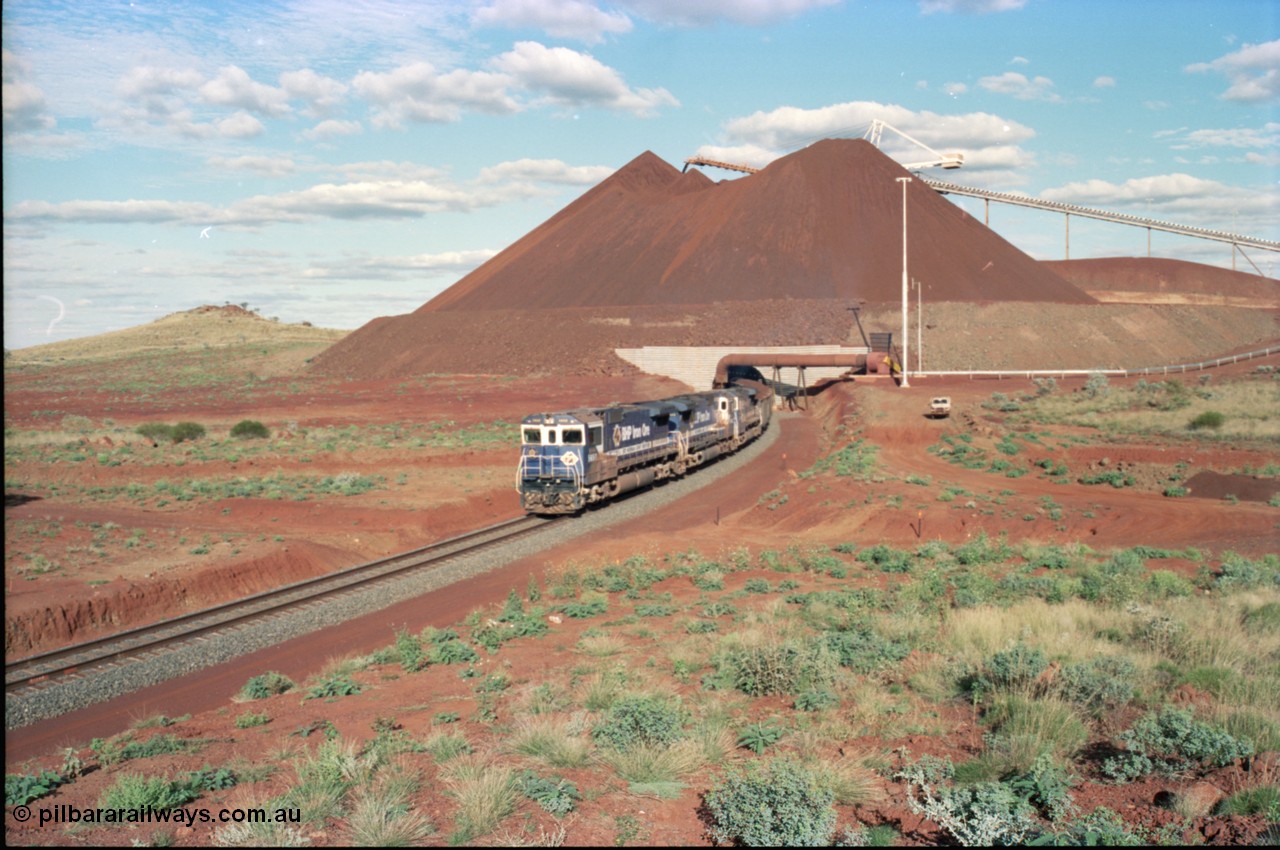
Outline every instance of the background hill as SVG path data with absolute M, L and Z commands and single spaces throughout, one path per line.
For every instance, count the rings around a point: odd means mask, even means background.
M 192 351 L 221 348 L 252 348 L 261 356 L 270 355 L 275 372 L 300 367 L 311 357 L 347 335 L 350 331 L 312 327 L 309 323 L 287 324 L 269 320 L 236 305 L 217 306 L 206 305 L 172 314 L 144 325 L 98 335 L 25 348 L 6 352 L 6 365 L 35 364 L 121 358 L 151 353 Z M 272 371 L 258 369 L 264 375 Z

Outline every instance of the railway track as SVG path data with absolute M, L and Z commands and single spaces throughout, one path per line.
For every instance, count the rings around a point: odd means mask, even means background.
M 5 666 L 5 699 L 20 698 L 69 679 L 106 672 L 142 658 L 146 658 L 305 607 L 319 604 L 344 594 L 355 593 L 416 570 L 439 566 L 451 559 L 533 534 L 555 520 L 542 517 L 526 516 L 446 539 L 414 550 L 298 582 L 247 597 L 116 634 L 20 659 Z

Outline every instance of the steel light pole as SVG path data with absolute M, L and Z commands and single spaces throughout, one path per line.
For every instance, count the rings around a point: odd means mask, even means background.
M 922 362 L 922 296 L 921 281 L 917 279 L 912 279 L 917 298 L 917 373 L 919 374 L 923 371 Z
M 907 241 L 907 184 L 913 181 L 911 177 L 900 177 L 894 179 L 902 184 L 903 208 L 903 242 L 902 285 L 902 342 L 901 387 L 905 388 L 909 387 L 908 370 L 908 284 Z

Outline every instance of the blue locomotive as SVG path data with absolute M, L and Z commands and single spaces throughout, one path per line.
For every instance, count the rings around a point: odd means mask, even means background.
M 772 392 L 762 384 L 755 387 L 735 386 L 652 401 L 529 415 L 521 422 L 521 453 L 517 481 L 523 509 L 535 514 L 572 514 L 587 506 L 662 480 L 674 478 L 721 455 L 731 453 L 761 434 L 770 422 Z

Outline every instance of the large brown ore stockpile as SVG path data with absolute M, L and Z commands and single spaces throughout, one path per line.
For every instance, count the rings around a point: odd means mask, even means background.
M 684 173 L 647 151 L 411 315 L 377 319 L 328 350 L 316 363 L 321 371 L 358 377 L 391 377 L 423 372 L 572 373 L 628 370 L 611 349 L 642 345 L 799 344 L 851 342 L 850 304 L 899 303 L 901 294 L 902 186 L 894 179 L 911 174 L 863 140 L 825 140 L 776 161 L 752 176 L 715 183 L 696 170 Z M 916 179 L 907 185 L 911 276 L 926 281 L 926 302 L 1018 302 L 1094 303 L 1088 294 L 1016 248 Z

